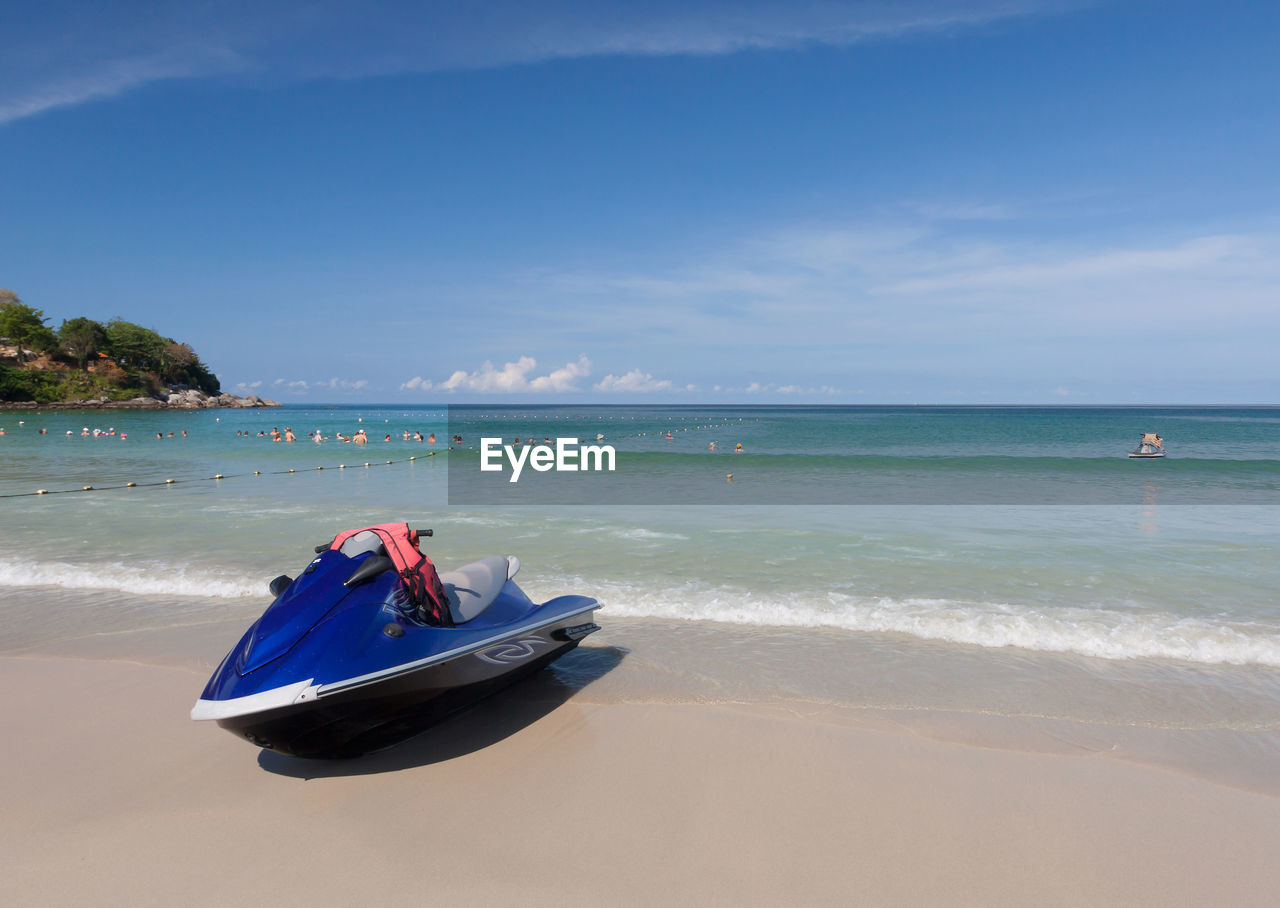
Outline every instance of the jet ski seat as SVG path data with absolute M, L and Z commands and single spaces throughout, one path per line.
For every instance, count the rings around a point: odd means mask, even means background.
M 369 530 L 364 530 L 353 535 L 343 542 L 339 550 L 342 554 L 350 558 L 369 552 L 386 555 L 386 551 L 382 539 L 375 533 Z
M 439 578 L 447 597 L 451 614 L 456 626 L 478 617 L 494 602 L 508 580 L 514 577 L 519 569 L 519 561 L 513 556 L 493 556 L 451 571 L 439 572 Z

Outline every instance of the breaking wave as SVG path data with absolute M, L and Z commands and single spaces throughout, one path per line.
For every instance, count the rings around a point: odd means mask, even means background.
M 929 598 L 859 597 L 835 592 L 807 593 L 800 591 L 785 599 L 729 588 L 666 587 L 660 592 L 623 585 L 604 585 L 576 579 L 564 582 L 567 588 L 593 589 L 606 607 L 605 616 L 649 617 L 673 620 L 703 620 L 750 626 L 833 628 L 855 632 L 898 633 L 928 640 L 995 648 L 1009 647 L 1118 660 L 1150 658 L 1180 660 L 1204 664 L 1280 666 L 1280 623 L 1184 617 L 1158 611 L 1128 612 L 1102 607 L 1042 606 L 1024 607 L 1011 604 Z
M 55 587 L 64 589 L 113 591 L 143 595 L 181 596 L 228 599 L 266 598 L 266 585 L 259 576 L 250 580 L 239 576 L 165 564 L 73 564 L 62 562 L 12 561 L 0 558 L 0 587 Z

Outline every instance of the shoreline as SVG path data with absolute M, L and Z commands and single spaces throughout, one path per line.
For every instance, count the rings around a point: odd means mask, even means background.
M 31 401 L 0 401 L 0 410 L 26 411 L 65 410 L 181 410 L 204 409 L 247 409 L 281 407 L 282 403 L 253 396 L 246 397 L 224 394 L 195 398 L 176 393 L 167 400 L 149 397 L 143 397 L 124 400 L 80 400 L 46 403 Z
M 713 623 L 612 616 L 601 632 L 525 687 L 586 706 L 703 706 L 713 709 L 741 709 L 857 730 L 889 730 L 943 743 L 997 751 L 1082 756 L 1177 775 L 1214 785 L 1280 799 L 1280 787 L 1272 770 L 1280 745 L 1280 730 L 1246 716 L 1230 721 L 1222 696 L 1249 697 L 1242 689 L 1213 693 L 1195 676 L 1179 680 L 1165 672 L 1163 692 L 1132 693 L 1147 685 L 1125 667 L 1065 656 L 1087 674 L 1117 672 L 1116 684 L 1094 689 L 1076 675 L 1032 669 L 1028 654 L 975 647 L 954 647 L 893 635 L 860 641 L 865 635 L 794 633 L 780 627 L 769 634 L 769 647 L 788 665 L 805 653 L 816 654 L 815 675 L 797 665 L 794 673 L 766 661 L 744 676 L 729 664 L 761 639 L 758 630 Z M 0 639 L 0 658 L 66 659 L 186 670 L 195 674 L 191 698 L 266 603 L 254 597 L 226 600 L 183 597 L 161 621 L 138 624 L 138 616 L 164 597 L 125 593 L 94 593 L 31 587 L 11 589 L 7 595 L 9 626 Z M 1197 692 L 1210 713 L 1189 721 L 1154 707 L 1160 699 L 1186 700 Z M 90 629 L 79 622 L 50 624 L 47 607 L 82 615 L 95 604 L 101 607 Z M 1026 696 L 1011 699 L 990 694 L 991 688 L 1023 687 Z M 862 664 L 853 674 L 831 674 L 832 661 Z M 1102 697 L 1119 701 L 1106 713 L 1087 708 Z M 1046 685 L 1048 678 L 1071 681 L 1054 695 Z M 950 679 L 945 695 L 935 688 L 943 677 Z M 1085 708 L 1063 711 L 1062 706 L 1075 700 Z M 938 677 L 921 674 L 942 667 Z
M 433 897 L 518 898 L 524 904 L 678 903 L 1071 904 L 1268 904 L 1280 879 L 1280 867 L 1271 858 L 1280 839 L 1280 800 L 1171 772 L 1075 752 L 1003 750 L 930 738 L 891 723 L 851 726 L 820 710 L 797 712 L 749 703 L 594 703 L 548 683 L 520 685 L 396 748 L 350 761 L 305 761 L 260 752 L 212 725 L 186 716 L 204 678 L 198 669 L 43 655 L 0 656 L 0 678 L 28 694 L 0 702 L 6 772 L 0 778 L 7 877 L 14 896 L 25 902 L 72 902 L 90 890 L 109 901 L 130 899 L 145 880 L 148 903 L 225 901 L 226 867 L 259 896 L 334 905 L 375 898 L 397 904 Z

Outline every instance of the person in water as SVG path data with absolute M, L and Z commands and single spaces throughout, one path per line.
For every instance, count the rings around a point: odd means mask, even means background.
M 285 441 L 289 443 L 296 441 L 296 435 L 292 431 L 290 427 L 286 427 L 285 432 Z
M 430 433 L 427 440 L 427 443 L 432 445 L 436 444 L 436 438 L 434 433 Z M 419 440 L 421 440 L 421 435 L 419 432 Z

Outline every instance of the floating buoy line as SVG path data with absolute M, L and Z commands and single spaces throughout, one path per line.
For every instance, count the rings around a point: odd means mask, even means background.
M 126 488 L 141 488 L 226 480 L 251 476 L 296 474 L 298 470 L 292 468 L 265 472 L 256 469 L 250 473 L 236 474 L 226 474 L 218 473 L 211 476 L 184 478 L 169 478 L 148 482 L 129 481 L 118 485 L 108 486 L 84 485 L 78 488 L 56 489 L 37 489 L 33 491 L 0 494 L 0 498 L 12 498 L 114 490 Z M 355 464 L 338 464 L 335 469 L 344 470 L 350 467 L 362 467 L 367 468 L 384 465 L 369 461 Z M 389 466 L 399 462 L 413 462 L 419 459 L 419 455 L 412 455 L 402 461 L 386 460 L 384 464 Z M 421 457 L 433 457 L 441 452 L 431 451 Z M 326 468 L 319 464 L 314 471 L 322 471 Z

